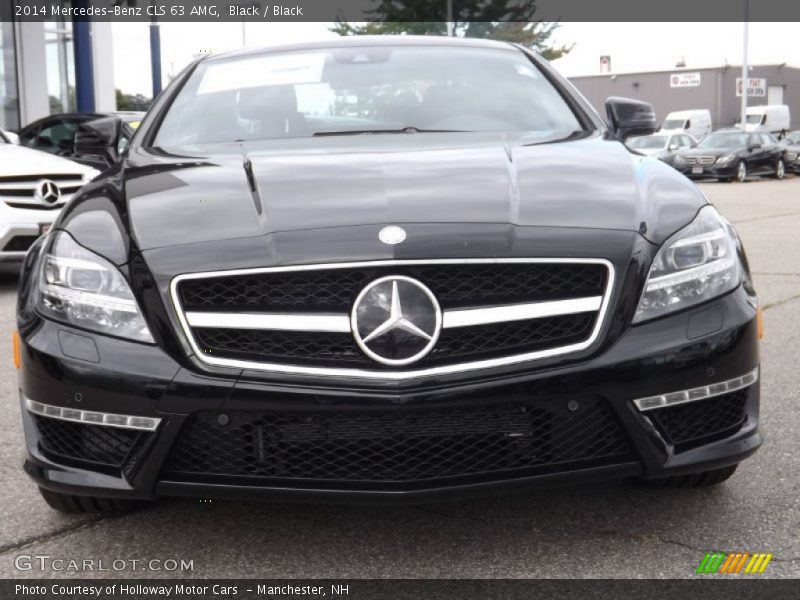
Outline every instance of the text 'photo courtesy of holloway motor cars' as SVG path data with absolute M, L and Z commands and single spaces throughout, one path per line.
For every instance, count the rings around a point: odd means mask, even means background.
M 760 311 L 738 234 L 691 181 L 657 159 L 628 150 L 622 140 L 656 131 L 651 105 L 618 97 L 607 100 L 607 122 L 542 57 L 511 43 L 411 36 L 349 39 L 204 56 L 183 71 L 156 101 L 119 157 L 120 121 L 113 117 L 93 123 L 75 136 L 76 154 L 112 155 L 112 167 L 83 189 L 28 254 L 19 287 L 17 356 L 27 455 L 25 469 L 51 506 L 64 512 L 113 511 L 162 496 L 241 497 L 295 500 L 419 502 L 459 495 L 507 492 L 562 483 L 632 477 L 648 485 L 690 487 L 720 484 L 758 447 Z

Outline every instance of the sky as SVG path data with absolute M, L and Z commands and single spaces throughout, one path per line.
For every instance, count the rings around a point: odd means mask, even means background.
M 571 52 L 552 64 L 567 77 L 599 73 L 600 56 L 607 55 L 611 57 L 612 72 L 620 73 L 634 71 L 672 69 L 681 60 L 690 68 L 742 63 L 743 25 L 739 23 L 591 23 L 569 22 L 561 25 L 552 38 L 555 45 L 574 45 Z M 319 40 L 337 37 L 329 31 L 330 23 L 252 23 L 238 23 L 161 23 L 162 67 L 165 82 L 201 52 L 237 49 L 243 46 L 254 47 L 290 42 Z M 141 93 L 150 96 L 151 90 L 148 23 L 112 23 L 112 30 L 116 86 L 127 93 Z M 749 64 L 787 64 L 800 67 L 800 23 L 750 23 Z

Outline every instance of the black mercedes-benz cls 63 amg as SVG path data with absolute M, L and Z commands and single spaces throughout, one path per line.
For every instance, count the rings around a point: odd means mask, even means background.
M 621 140 L 656 129 L 652 107 L 640 101 L 610 98 L 605 119 L 540 57 L 517 45 L 495 42 L 405 37 L 359 38 L 205 56 L 185 69 L 157 99 L 129 144 L 120 142 L 121 124 L 112 117 L 80 126 L 75 142 L 78 153 L 107 157 L 112 167 L 82 190 L 27 255 L 20 283 L 16 353 L 27 457 L 24 467 L 51 506 L 64 511 L 113 510 L 158 496 L 245 497 L 297 500 L 423 501 L 459 494 L 496 493 L 556 483 L 630 477 L 665 486 L 709 485 L 724 481 L 759 445 L 759 310 L 738 234 L 691 181 L 660 161 L 628 151 Z

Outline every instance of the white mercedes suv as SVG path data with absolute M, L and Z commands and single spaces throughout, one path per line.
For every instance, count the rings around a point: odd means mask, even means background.
M 47 231 L 63 207 L 76 191 L 98 174 L 97 170 L 60 157 L 14 144 L 4 132 L 0 129 L 0 273 L 12 273 L 18 270 L 28 249 L 41 234 Z

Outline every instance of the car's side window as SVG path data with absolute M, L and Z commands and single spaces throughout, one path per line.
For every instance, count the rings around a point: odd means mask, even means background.
M 44 145 L 56 152 L 61 151 L 71 151 L 74 146 L 74 139 L 77 123 L 69 121 L 61 121 L 42 128 L 37 136 L 37 140 L 40 145 Z

